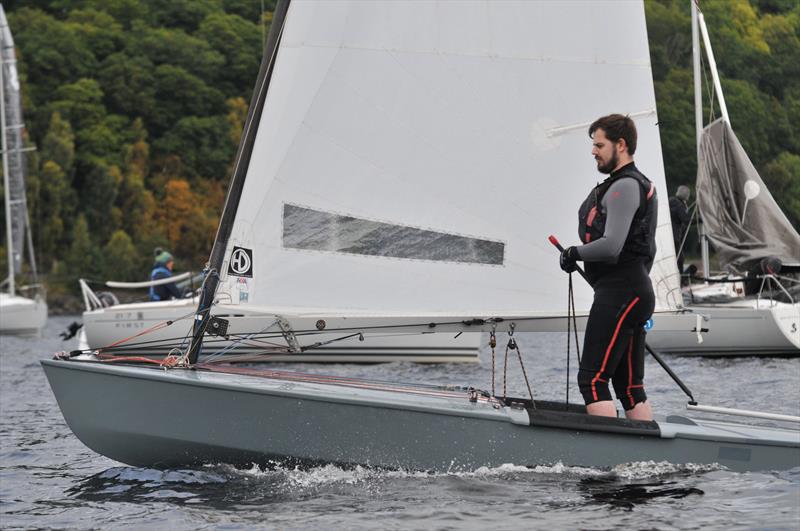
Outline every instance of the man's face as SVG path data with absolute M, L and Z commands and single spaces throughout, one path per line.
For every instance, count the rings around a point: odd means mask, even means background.
M 174 262 L 171 260 L 166 263 L 167 270 L 171 271 L 173 270 Z
M 617 144 L 610 141 L 607 137 L 603 129 L 597 129 L 593 136 L 592 153 L 597 163 L 597 168 L 600 173 L 609 174 L 618 166 Z

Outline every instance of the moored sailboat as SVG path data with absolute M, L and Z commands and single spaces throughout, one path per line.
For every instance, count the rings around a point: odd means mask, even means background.
M 658 350 L 686 354 L 715 355 L 800 355 L 800 278 L 800 236 L 776 203 L 733 131 L 703 15 L 692 1 L 694 49 L 695 105 L 698 168 L 697 179 L 697 209 L 701 220 L 704 282 L 689 285 L 687 310 L 700 317 L 696 329 L 706 329 L 701 342 L 659 328 L 659 319 L 655 319 L 648 341 Z M 701 34 L 721 116 L 704 127 L 702 107 L 700 41 Z M 708 250 L 708 241 L 714 245 L 723 274 L 710 274 Z
M 186 352 L 151 368 L 66 354 L 41 362 L 68 425 L 85 444 L 99 453 L 134 465 L 171 466 L 209 462 L 302 461 L 440 470 L 512 463 L 527 465 L 554 462 L 601 467 L 643 460 L 722 464 L 738 470 L 789 468 L 800 462 L 800 431 L 675 417 L 649 422 L 587 416 L 582 406 L 507 397 L 468 386 L 444 386 L 364 380 L 241 368 L 200 360 L 205 334 L 223 335 L 235 320 L 248 320 L 251 333 L 278 332 L 292 351 L 300 351 L 324 332 L 345 336 L 377 331 L 507 333 L 512 351 L 514 333 L 566 320 L 566 282 L 554 259 L 547 235 L 574 231 L 574 217 L 562 205 L 578 203 L 580 191 L 562 185 L 565 178 L 592 170 L 584 131 L 591 121 L 613 108 L 637 118 L 641 141 L 637 159 L 660 189 L 665 189 L 642 3 L 628 2 L 486 3 L 479 12 L 471 2 L 341 2 L 281 2 L 277 8 L 198 307 L 191 346 Z M 220 294 L 253 313 L 220 318 L 209 311 Z M 667 232 L 654 267 L 675 267 L 671 237 Z M 608 16 L 631 30 L 609 36 L 599 22 Z M 587 309 L 591 298 L 587 286 L 576 287 L 577 307 Z M 678 275 L 655 286 L 667 295 Z M 595 95 L 598 83 L 614 87 L 600 98 Z M 104 398 L 85 405 L 87 389 Z
M 292 352 L 280 330 L 253 333 L 253 326 L 259 327 L 263 316 L 244 305 L 228 305 L 224 297 L 213 304 L 212 315 L 221 320 L 236 316 L 223 336 L 205 338 L 203 358 L 224 356 L 225 360 L 241 362 L 379 363 L 384 362 L 449 363 L 474 363 L 478 361 L 481 334 L 417 333 L 370 333 L 343 335 L 338 333 L 316 334 L 314 343 L 306 345 L 301 352 Z M 80 283 L 86 309 L 83 313 L 79 338 L 79 349 L 88 352 L 94 351 L 105 356 L 139 356 L 162 357 L 188 346 L 191 335 L 194 312 L 198 303 L 197 296 L 163 301 L 144 301 L 120 303 L 111 291 L 96 292 L 81 278 Z M 114 289 L 140 289 L 171 281 L 178 283 L 179 289 L 193 290 L 189 272 L 168 279 L 144 282 L 105 282 L 104 287 Z
M 23 138 L 22 101 L 16 65 L 16 54 L 13 38 L 2 6 L 0 4 L 0 135 L 2 139 L 2 161 L 8 276 L 1 286 L 4 291 L 0 292 L 0 334 L 39 334 L 47 318 L 47 308 L 43 287 L 38 283 L 37 272 L 30 230 L 25 188 L 26 154 Z M 30 267 L 33 283 L 26 286 L 18 286 L 15 277 L 23 273 L 23 257 L 26 244 L 28 249 Z

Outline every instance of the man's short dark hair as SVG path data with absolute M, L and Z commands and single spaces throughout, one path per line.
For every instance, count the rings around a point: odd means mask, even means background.
M 589 136 L 592 137 L 597 129 L 602 129 L 609 140 L 615 143 L 621 138 L 625 140 L 629 154 L 634 155 L 637 145 L 637 131 L 633 120 L 626 116 L 619 114 L 612 114 L 600 118 L 591 124 L 589 131 Z

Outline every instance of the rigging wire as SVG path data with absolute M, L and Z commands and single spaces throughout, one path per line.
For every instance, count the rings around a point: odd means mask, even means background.
M 531 386 L 527 374 L 523 361 L 521 352 L 518 345 L 516 341 L 512 336 L 509 339 L 509 348 L 517 351 L 518 358 L 525 383 L 528 390 L 529 396 L 531 400 L 531 409 L 535 411 L 536 407 Z M 509 335 L 513 336 L 513 329 Z
M 245 335 L 245 336 L 240 337 L 221 350 L 212 354 L 207 358 L 206 362 L 213 362 L 219 357 L 225 354 L 235 348 L 243 341 L 249 339 L 249 336 Z M 274 320 L 273 322 L 263 329 L 262 329 L 261 333 L 265 332 L 277 324 L 278 324 L 278 320 Z
M 330 327 L 322 331 L 315 329 L 292 330 L 295 336 L 310 336 L 325 333 L 343 332 L 364 333 L 381 330 L 395 332 L 391 335 L 401 335 L 409 332 L 399 332 L 400 329 L 416 329 L 418 334 L 432 333 L 437 326 L 456 326 L 460 325 L 465 327 L 480 326 L 491 324 L 495 325 L 508 320 L 501 317 L 490 317 L 465 320 L 400 324 L 388 324 L 354 327 Z M 159 345 L 167 348 L 171 346 L 180 345 L 179 341 L 185 340 L 188 334 L 184 336 L 133 342 L 131 340 L 163 328 L 167 326 L 194 316 L 194 312 L 169 321 L 163 321 L 146 330 L 133 335 L 111 344 L 89 350 L 119 351 L 132 350 L 138 347 Z M 259 340 L 283 338 L 283 332 L 267 333 L 261 330 L 254 332 L 238 332 L 238 336 L 247 335 L 249 342 L 259 342 Z M 551 316 L 514 317 L 514 322 L 521 322 L 553 319 Z M 264 313 L 248 315 L 248 317 L 270 316 L 274 318 L 275 314 Z M 281 345 L 265 341 L 264 344 L 271 347 Z M 215 340 L 211 339 L 207 341 L 227 341 L 223 338 Z M 203 310 L 208 313 L 210 308 Z
M 491 388 L 491 395 L 494 396 L 496 395 L 495 388 L 495 367 L 496 363 L 495 361 L 496 355 L 495 351 L 496 345 L 496 339 L 495 330 L 493 329 L 490 333 L 490 340 L 489 344 L 491 348 L 492 362 L 491 373 L 492 371 Z
M 689 221 L 685 230 L 682 236 L 681 242 L 679 247 L 675 254 L 679 256 L 683 249 L 692 225 L 695 223 L 695 219 L 697 216 L 698 211 L 697 208 L 697 202 L 693 205 Z
M 566 383 L 566 404 L 568 407 L 569 401 L 570 371 L 570 353 L 571 349 L 570 340 L 571 333 L 574 332 L 574 337 L 577 361 L 579 367 L 581 359 L 580 352 L 580 347 L 578 339 L 577 314 L 576 315 L 574 292 L 572 273 L 570 273 L 568 283 L 568 298 L 567 321 L 567 344 L 566 359 L 567 370 Z
M 571 330 L 571 320 L 570 320 L 572 296 L 573 290 L 572 277 L 572 273 L 569 273 L 568 288 L 567 320 L 567 336 L 566 359 L 566 382 L 565 405 L 569 405 L 570 370 L 570 352 Z
M 715 115 L 714 105 L 715 97 L 715 92 L 712 84 L 708 80 L 708 75 L 706 71 L 704 56 L 701 52 L 699 56 L 701 64 L 701 71 L 703 75 L 703 79 L 705 82 L 706 89 L 708 93 L 709 104 L 709 108 L 708 123 L 710 124 L 713 119 Z

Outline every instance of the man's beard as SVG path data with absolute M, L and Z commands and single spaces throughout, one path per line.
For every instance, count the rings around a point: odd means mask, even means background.
M 606 164 L 600 165 L 598 163 L 598 171 L 605 174 L 609 174 L 613 172 L 616 167 L 618 163 L 618 159 L 616 151 L 614 151 L 610 160 Z

